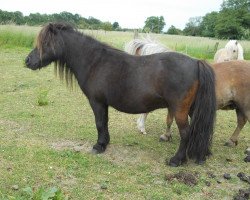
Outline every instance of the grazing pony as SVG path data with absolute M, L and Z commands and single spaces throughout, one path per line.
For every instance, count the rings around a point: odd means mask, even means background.
M 248 120 L 250 123 L 250 95 L 249 91 L 250 85 L 250 61 L 241 61 L 232 61 L 212 64 L 212 67 L 214 70 L 216 78 L 216 89 L 217 105 L 217 109 L 226 110 L 236 110 L 237 120 L 237 126 L 235 130 L 230 138 L 224 145 L 233 146 L 237 145 L 240 132 Z M 167 125 L 166 133 L 160 136 L 160 141 L 167 141 L 171 140 L 172 136 L 171 130 L 171 126 L 173 122 L 173 115 L 169 109 L 166 121 Z M 145 127 L 145 123 L 147 114 L 142 114 L 137 121 L 137 126 L 141 133 L 146 134 Z M 141 49 L 145 45 L 145 41 L 141 41 Z M 129 52 L 135 52 L 137 47 L 135 45 L 134 50 L 129 50 Z M 157 47 L 157 42 L 150 46 Z M 137 40 L 138 47 L 139 45 L 139 40 Z M 145 55 L 144 53 L 140 55 Z
M 60 23 L 50 23 L 43 28 L 38 35 L 36 47 L 30 52 L 25 61 L 28 68 L 36 70 L 46 66 L 53 62 L 58 70 L 62 77 L 71 80 L 74 75 L 81 89 L 88 99 L 95 116 L 95 119 L 98 136 L 97 143 L 93 146 L 92 153 L 101 153 L 105 151 L 110 139 L 108 128 L 108 108 L 111 106 L 120 111 L 133 114 L 150 112 L 156 109 L 168 107 L 172 112 L 178 126 L 181 138 L 179 147 L 175 155 L 170 159 L 169 164 L 176 167 L 186 161 L 187 157 L 195 159 L 197 163 L 203 163 L 210 152 L 216 109 L 215 94 L 215 83 L 213 70 L 208 64 L 202 61 L 191 58 L 185 55 L 173 52 L 164 53 L 145 56 L 133 56 L 102 43 L 78 31 L 68 24 Z M 192 105 L 193 116 L 189 126 L 188 115 Z
M 243 51 L 243 49 L 239 42 L 236 40 L 230 40 L 225 46 L 225 48 L 219 49 L 216 53 L 214 57 L 214 62 L 216 63 L 228 61 L 233 60 L 244 60 Z

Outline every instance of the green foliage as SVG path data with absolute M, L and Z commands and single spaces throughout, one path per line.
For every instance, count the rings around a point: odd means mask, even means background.
M 39 106 L 43 106 L 48 105 L 49 101 L 48 100 L 48 90 L 44 89 L 42 90 L 40 90 L 37 98 L 37 102 Z
M 215 31 L 214 31 L 216 24 L 218 16 L 218 12 L 213 12 L 206 14 L 202 19 L 202 21 L 200 25 L 201 27 L 201 35 L 207 37 L 215 37 Z
M 102 25 L 102 29 L 106 31 L 112 31 L 113 27 L 111 23 L 109 22 L 104 22 Z
M 60 13 L 48 14 L 32 13 L 28 15 L 30 16 L 25 16 L 20 12 L 19 11 L 15 12 L 9 12 L 0 10 L 0 24 L 11 24 L 22 25 L 26 24 L 32 26 L 43 25 L 49 22 L 53 22 L 62 21 L 78 26 L 79 28 L 86 29 L 91 29 L 96 30 L 100 29 L 109 30 L 119 30 L 116 28 L 119 28 L 119 24 L 115 24 L 114 29 L 110 22 L 105 22 L 100 21 L 100 20 L 93 17 L 89 17 L 88 19 L 82 17 L 78 14 L 74 14 L 65 11 Z M 107 23 L 108 23 L 108 29 L 107 27 Z
M 195 23 L 195 18 L 191 18 L 183 31 L 185 35 L 199 36 L 210 37 L 216 37 L 222 39 L 250 39 L 249 29 L 250 29 L 250 0 L 224 0 L 221 6 L 221 10 L 218 12 L 212 12 L 205 15 L 199 23 Z
M 197 36 L 201 35 L 201 28 L 200 26 L 202 18 L 200 17 L 192 17 L 191 19 L 190 17 L 188 24 L 187 22 L 185 29 L 184 27 L 183 33 L 186 35 Z
M 158 17 L 154 16 L 151 16 L 146 19 L 144 28 L 143 28 L 145 32 L 160 33 L 161 33 L 165 25 L 164 17 L 162 16 Z
M 69 198 L 65 196 L 64 196 L 63 192 L 59 189 L 55 187 L 49 188 L 50 189 L 45 189 L 42 187 L 40 187 L 37 191 L 33 191 L 31 187 L 27 187 L 23 189 L 24 196 L 29 199 L 32 200 L 66 200 Z
M 218 17 L 217 22 L 215 26 L 215 33 L 216 37 L 223 39 L 227 39 L 231 38 L 236 39 L 241 39 L 243 36 L 243 29 L 241 25 L 241 19 L 237 18 L 237 11 L 231 10 L 223 10 Z
M 114 22 L 112 25 L 113 30 L 119 30 L 120 28 L 120 27 L 118 22 Z
M 181 35 L 182 33 L 182 31 L 174 26 L 172 24 L 166 33 L 172 35 Z

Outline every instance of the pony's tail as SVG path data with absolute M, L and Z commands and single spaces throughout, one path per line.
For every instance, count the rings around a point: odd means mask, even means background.
M 187 154 L 190 158 L 194 158 L 198 163 L 205 161 L 207 156 L 211 154 L 210 147 L 212 142 L 212 138 L 216 111 L 216 105 L 215 82 L 215 76 L 213 71 L 211 67 L 204 61 L 198 61 L 198 78 L 199 84 L 196 96 L 191 110 L 192 114 L 190 126 L 189 139 L 187 147 Z

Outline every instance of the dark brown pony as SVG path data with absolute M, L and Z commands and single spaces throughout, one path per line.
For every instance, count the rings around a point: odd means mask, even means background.
M 234 132 L 230 138 L 224 145 L 231 146 L 237 145 L 240 132 L 248 120 L 249 123 L 250 121 L 250 61 L 230 61 L 220 63 L 212 64 L 212 67 L 214 70 L 216 78 L 216 89 L 217 105 L 217 109 L 226 110 L 235 110 L 237 118 L 237 126 Z M 138 55 L 144 55 L 151 54 L 155 52 L 165 52 L 170 50 L 157 43 L 150 41 L 137 39 L 131 41 L 127 46 L 126 51 L 133 54 Z M 173 122 L 174 118 L 173 114 L 169 111 L 166 119 L 167 127 L 166 133 L 160 136 L 160 141 L 169 141 L 172 137 L 172 133 L 170 129 Z M 145 128 L 146 114 L 143 114 L 138 120 L 138 127 L 141 132 L 145 134 L 146 133 Z
M 25 61 L 28 68 L 36 70 L 55 62 L 61 76 L 69 80 L 74 76 L 83 92 L 86 96 L 94 113 L 98 136 L 97 142 L 93 147 L 93 153 L 100 153 L 104 152 L 110 140 L 108 128 L 108 108 L 111 106 L 120 111 L 128 113 L 138 113 L 149 112 L 156 109 L 166 107 L 172 111 L 179 129 L 181 139 L 178 151 L 170 160 L 169 164 L 176 167 L 186 161 L 187 157 L 196 159 L 197 163 L 203 163 L 210 151 L 216 109 L 215 94 L 215 83 L 213 70 L 206 62 L 191 58 L 185 55 L 173 52 L 157 54 L 141 57 L 130 55 L 122 51 L 113 48 L 79 32 L 69 25 L 60 23 L 53 23 L 45 26 L 38 35 L 37 46 L 30 52 Z M 193 116 L 189 126 L 188 115 L 192 105 L 193 111 Z

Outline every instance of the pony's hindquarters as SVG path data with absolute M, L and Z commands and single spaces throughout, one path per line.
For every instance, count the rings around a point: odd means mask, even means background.
M 212 140 L 213 131 L 216 111 L 216 105 L 215 82 L 215 77 L 214 73 L 212 69 L 208 64 L 203 61 L 198 61 L 198 69 L 199 67 L 198 78 L 199 84 L 196 96 L 194 102 L 192 106 L 192 114 L 190 127 L 189 134 L 189 138 L 187 148 L 187 153 L 190 158 L 195 158 L 199 164 L 200 163 L 206 160 L 206 156 L 210 154 L 210 148 Z

